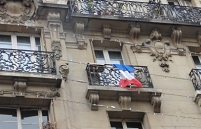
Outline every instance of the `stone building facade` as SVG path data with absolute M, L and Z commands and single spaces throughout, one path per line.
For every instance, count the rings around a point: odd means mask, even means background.
M 199 0 L 144 0 L 126 1 L 96 0 L 0 0 L 0 103 L 0 129 L 89 129 L 190 129 L 201 129 L 201 102 L 200 98 L 201 92 L 201 13 L 200 15 L 201 3 Z M 133 75 L 143 86 L 138 86 L 130 82 L 124 86 L 119 84 L 120 79 L 124 74 L 114 64 L 119 64 L 123 68 L 128 67 L 132 69 Z

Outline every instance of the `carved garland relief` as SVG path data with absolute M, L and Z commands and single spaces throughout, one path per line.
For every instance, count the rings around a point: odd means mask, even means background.
M 169 72 L 169 64 L 170 62 L 174 63 L 173 62 L 171 59 L 172 51 L 175 51 L 178 55 L 183 56 L 185 56 L 185 49 L 177 47 L 180 45 L 181 39 L 182 34 L 181 29 L 176 28 L 172 30 L 172 32 L 171 37 L 173 38 L 173 42 L 176 47 L 171 49 L 169 41 L 162 41 L 162 35 L 158 32 L 159 31 L 155 29 L 151 32 L 150 37 L 150 39 L 148 39 L 141 44 L 134 44 L 134 46 L 131 46 L 131 50 L 132 48 L 134 52 L 138 52 L 138 53 L 142 52 L 143 47 L 144 48 L 148 48 L 151 52 L 151 56 L 153 56 L 154 57 L 153 62 L 157 61 L 159 62 L 159 66 L 161 67 L 163 71 L 168 72 Z
M 14 0 L 0 0 L 0 18 L 1 16 L 0 20 L 3 22 L 11 23 L 24 24 L 26 22 L 31 22 L 30 20 L 33 15 L 35 11 L 35 6 L 33 2 L 31 1 L 33 0 L 12 1 Z

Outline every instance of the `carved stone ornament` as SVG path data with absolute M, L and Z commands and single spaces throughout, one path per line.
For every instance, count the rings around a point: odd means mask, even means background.
M 111 26 L 109 25 L 103 25 L 102 32 L 103 37 L 107 39 L 110 39 L 111 37 Z
M 26 89 L 27 85 L 26 82 L 19 82 L 15 81 L 13 87 L 14 85 L 15 95 L 18 96 L 24 96 Z
M 48 13 L 47 18 L 48 21 L 54 20 L 55 21 L 60 21 L 60 14 L 58 13 Z
M 151 100 L 151 104 L 153 105 L 154 113 L 160 113 L 161 111 L 161 102 L 160 97 L 153 96 Z
M 197 32 L 197 39 L 200 46 L 201 46 L 201 32 Z
M 35 6 L 34 2 L 31 0 L 23 0 L 19 1 L 11 0 L 0 0 L 0 18 L 1 22 L 12 23 L 23 24 L 32 22 L 30 20 L 35 12 L 36 9 Z
M 45 3 L 58 4 L 59 4 L 67 5 L 67 0 L 42 0 L 44 4 Z
M 61 52 L 61 43 L 58 41 L 53 41 L 52 44 L 52 51 L 55 52 L 55 56 L 57 60 L 61 60 L 59 59 L 62 57 Z
M 69 67 L 67 62 L 65 65 L 60 65 L 59 70 L 60 73 L 66 82 L 68 75 L 69 71 Z
M 161 40 L 162 39 L 162 35 L 159 33 L 157 29 L 156 29 L 152 30 L 152 31 L 150 35 L 150 39 L 153 40 Z
M 84 28 L 84 23 L 75 23 L 74 30 L 77 38 L 78 37 L 82 37 L 83 36 Z
M 74 29 L 76 36 L 75 35 L 77 42 L 79 50 L 80 48 L 81 50 L 86 48 L 87 44 L 85 41 L 83 34 L 84 30 L 84 23 L 76 23 L 74 27 Z
M 134 41 L 135 43 L 138 39 L 140 34 L 140 26 L 139 25 L 135 26 L 134 25 L 130 25 L 129 36 L 130 34 L 131 39 L 135 40 Z
M 171 36 L 173 40 L 173 42 L 175 46 L 175 47 L 179 47 L 179 46 L 181 43 L 182 34 L 182 30 L 179 28 L 173 28 L 172 31 Z
M 97 105 L 99 102 L 99 95 L 96 93 L 91 93 L 89 96 L 89 101 L 91 104 L 91 110 L 96 111 L 98 110 L 98 106 Z
M 119 104 L 120 104 L 122 109 L 125 110 L 131 110 L 131 97 L 129 96 L 119 96 Z

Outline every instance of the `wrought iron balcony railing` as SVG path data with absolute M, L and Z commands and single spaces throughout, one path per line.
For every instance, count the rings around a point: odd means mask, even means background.
M 86 68 L 89 84 L 89 85 L 106 86 L 119 86 L 120 74 L 120 73 L 119 69 L 113 68 L 113 65 L 109 64 L 102 65 L 96 64 L 88 64 Z M 151 78 L 147 67 L 145 66 L 133 66 L 135 69 L 134 75 L 137 80 L 138 80 L 142 83 L 142 87 L 145 88 L 152 88 L 153 86 Z
M 55 57 L 53 52 L 39 51 L 24 50 L 14 49 L 8 49 L 0 48 L 0 71 L 4 71 L 23 72 L 48 74 L 56 74 L 55 61 Z
M 70 7 L 72 13 L 74 14 L 93 15 L 98 15 L 95 17 L 106 15 L 104 16 L 116 17 L 126 19 L 126 18 L 135 19 L 146 21 L 148 21 L 154 19 L 166 21 L 180 22 L 189 23 L 200 24 L 201 20 L 201 8 L 195 7 L 184 6 L 155 3 L 148 3 L 140 2 L 128 1 L 108 0 L 78 0 L 71 2 Z
M 201 90 L 201 69 L 192 69 L 189 75 L 191 79 L 194 86 L 195 90 Z

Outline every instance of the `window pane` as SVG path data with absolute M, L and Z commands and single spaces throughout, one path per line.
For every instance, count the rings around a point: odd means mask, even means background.
M 141 123 L 139 122 L 126 122 L 127 126 L 127 129 L 142 129 Z
M 0 129 L 16 129 L 17 125 L 17 114 L 16 109 L 0 109 Z
M 110 122 L 111 128 L 112 129 L 123 129 L 122 122 Z
M 96 62 L 101 64 L 105 64 L 105 59 L 104 58 L 103 51 L 99 50 L 95 50 Z
M 0 48 L 12 48 L 11 40 L 11 36 L 5 35 L 0 35 Z
M 44 122 L 48 122 L 49 120 L 48 115 L 48 111 L 44 110 L 42 110 L 42 119 Z
M 39 124 L 22 124 L 22 129 L 39 129 Z
M 108 52 L 109 54 L 110 59 L 122 59 L 121 52 L 111 51 Z
M 193 59 L 197 69 L 201 69 L 201 63 L 198 56 L 192 56 Z
M 41 51 L 40 38 L 38 37 L 35 38 L 36 49 L 35 50 Z
M 25 37 L 17 36 L 17 43 L 28 44 L 30 44 L 30 37 Z
M 38 110 L 22 110 L 21 113 L 22 127 L 22 129 L 39 129 L 39 123 Z
M 9 35 L 0 35 L 0 42 L 7 42 L 11 43 L 11 36 Z
M 17 121 L 17 114 L 16 109 L 0 109 L 0 121 Z
M 109 51 L 108 53 L 109 55 L 111 65 L 112 64 L 123 64 L 123 60 L 121 54 L 121 52 L 111 51 Z
M 17 122 L 0 122 L 0 129 L 17 129 Z
M 17 48 L 20 49 L 27 50 L 31 50 L 30 37 L 25 37 L 17 36 Z
M 40 45 L 40 38 L 36 37 L 35 40 L 36 45 Z
M 96 58 L 103 58 L 104 59 L 103 51 L 99 50 L 95 50 L 95 54 Z

